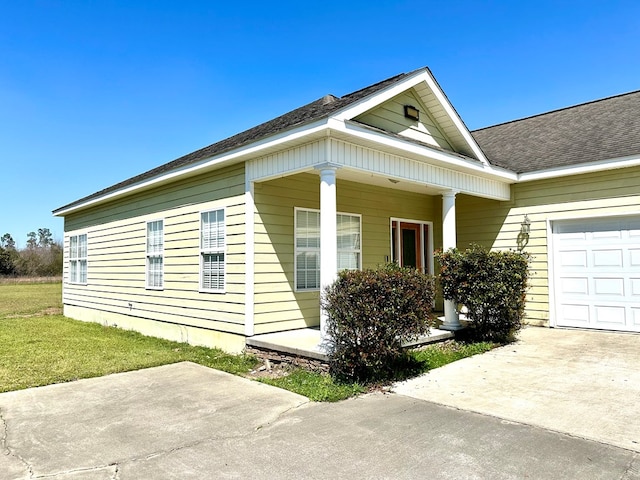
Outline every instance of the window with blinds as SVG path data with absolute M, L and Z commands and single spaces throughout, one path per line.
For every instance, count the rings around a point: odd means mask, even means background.
M 146 262 L 146 287 L 149 289 L 163 289 L 163 265 L 164 247 L 163 220 L 157 220 L 155 221 L 147 222 Z
M 201 213 L 201 264 L 200 287 L 202 291 L 219 292 L 224 292 L 225 286 L 225 213 L 224 209 L 220 209 Z

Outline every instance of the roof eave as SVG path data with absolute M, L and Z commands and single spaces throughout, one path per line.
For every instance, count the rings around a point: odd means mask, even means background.
M 316 136 L 323 136 L 326 128 L 327 119 L 326 117 L 314 122 L 278 133 L 264 138 L 245 146 L 208 157 L 196 163 L 187 165 L 156 176 L 95 197 L 90 196 L 59 208 L 52 212 L 54 216 L 62 217 L 111 200 L 170 182 L 182 177 L 193 175 L 202 171 L 218 168 L 243 161 L 249 157 L 254 157 L 274 148 L 279 148 L 288 143 L 301 143 L 307 141 Z
M 614 169 L 625 168 L 629 167 L 640 166 L 640 154 L 635 155 L 598 161 L 569 166 L 540 170 L 529 172 L 519 173 L 517 179 L 518 183 L 532 181 L 549 179 L 553 178 L 597 172 Z

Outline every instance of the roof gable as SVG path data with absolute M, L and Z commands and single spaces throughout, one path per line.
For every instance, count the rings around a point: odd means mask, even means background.
M 576 166 L 582 164 L 622 158 L 640 154 L 640 90 L 542 114 L 473 131 L 472 134 L 492 163 L 519 173 L 525 173 L 549 169 Z
M 452 144 L 443 132 L 440 126 L 415 90 L 411 88 L 387 101 L 375 108 L 357 116 L 354 120 L 367 125 L 396 134 L 450 151 L 456 151 Z M 404 112 L 405 105 L 414 106 L 419 112 L 419 119 L 415 120 L 407 117 Z

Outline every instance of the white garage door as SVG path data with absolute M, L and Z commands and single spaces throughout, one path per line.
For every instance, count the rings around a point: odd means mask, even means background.
M 553 237 L 553 266 L 556 325 L 611 330 L 640 332 L 640 217 L 617 217 L 615 218 L 556 222 L 552 223 Z

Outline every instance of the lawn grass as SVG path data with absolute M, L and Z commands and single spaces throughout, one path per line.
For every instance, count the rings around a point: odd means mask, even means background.
M 0 319 L 0 392 L 8 391 L 99 376 L 184 361 L 189 361 L 234 374 L 246 374 L 259 363 L 254 357 L 243 355 L 230 355 L 220 350 L 193 346 L 145 336 L 135 332 L 69 319 L 60 315 L 48 315 L 23 318 Z
M 16 317 L 46 313 L 61 313 L 62 309 L 62 286 L 61 282 L 44 283 L 28 283 L 6 280 L 0 283 L 0 319 L 12 316 Z
M 212 368 L 238 375 L 252 377 L 251 373 L 261 362 L 251 355 L 231 355 L 221 350 L 194 346 L 146 336 L 139 333 L 93 323 L 72 320 L 61 315 L 61 283 L 0 282 L 0 392 L 4 392 L 157 366 L 184 361 L 190 361 Z M 380 386 L 336 381 L 328 374 L 313 372 L 300 368 L 286 370 L 286 375 L 275 378 L 258 378 L 264 382 L 303 395 L 314 401 L 337 401 L 354 396 Z M 408 378 L 463 358 L 490 350 L 494 345 L 487 343 L 465 344 L 449 342 L 410 352 L 412 365 L 405 371 L 399 371 L 397 379 Z
M 414 350 L 410 353 L 415 362 L 420 366 L 420 373 L 424 373 L 431 370 L 470 356 L 487 352 L 496 347 L 498 345 L 488 342 L 465 343 L 455 342 L 445 342 L 447 343 L 436 344 L 420 349 Z
M 356 383 L 344 383 L 335 381 L 331 376 L 325 373 L 313 372 L 299 367 L 293 369 L 285 376 L 274 378 L 261 378 L 259 380 L 265 383 L 294 392 L 307 397 L 312 401 L 327 402 L 336 402 L 368 391 L 367 387 Z
M 253 356 L 228 354 L 220 350 L 193 346 L 142 335 L 138 333 L 92 323 L 77 321 L 52 312 L 61 312 L 61 283 L 35 283 L 15 282 L 0 284 L 0 392 L 22 389 L 156 366 L 183 361 L 190 361 L 209 367 L 235 374 L 245 375 L 259 363 Z

